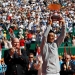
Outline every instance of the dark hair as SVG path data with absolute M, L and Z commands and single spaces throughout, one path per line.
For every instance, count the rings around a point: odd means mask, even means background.
M 56 33 L 52 30 L 50 30 L 49 33 L 54 33 L 54 34 Z
M 33 53 L 29 53 L 29 57 L 31 55 L 35 56 L 34 55 Z
M 73 28 L 75 25 L 75 23 L 73 23 Z
M 54 34 L 56 33 L 52 30 L 50 30 L 47 37 L 49 36 L 49 33 L 54 33 Z
M 49 42 L 48 39 L 50 38 L 48 38 L 50 33 L 56 34 L 55 33 L 53 30 L 50 30 L 47 37 L 47 42 Z

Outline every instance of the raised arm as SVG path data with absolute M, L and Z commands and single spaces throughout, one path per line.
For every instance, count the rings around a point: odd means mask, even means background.
M 47 27 L 45 32 L 44 32 L 41 44 L 41 46 L 40 47 L 42 51 L 43 49 L 43 47 L 46 42 L 47 42 L 47 38 L 48 34 L 52 27 L 51 26 L 52 22 L 50 22 L 50 23 Z
M 62 24 L 61 34 L 60 35 L 57 39 L 56 41 L 57 45 L 57 46 L 61 46 L 60 45 L 64 39 L 66 34 L 66 28 L 65 21 L 63 20 L 61 20 Z

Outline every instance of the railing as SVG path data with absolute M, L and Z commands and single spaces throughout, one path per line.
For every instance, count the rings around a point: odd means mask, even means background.
M 59 55 L 63 55 L 65 49 L 67 53 L 70 54 L 75 55 L 75 46 L 66 46 L 64 47 L 59 47 L 58 50 Z
M 72 53 L 70 54 L 75 55 L 75 46 L 65 46 L 65 48 L 67 52 L 68 53 Z M 63 55 L 64 51 L 64 45 L 63 47 L 59 47 L 58 50 L 59 55 Z M 4 55 L 4 51 L 8 49 L 2 49 L 2 56 L 1 56 L 3 59 Z
M 59 55 L 63 55 L 64 51 L 65 49 L 67 53 L 72 53 L 70 54 L 75 55 L 75 46 L 67 46 L 65 47 L 59 47 L 58 50 Z M 3 57 L 4 59 L 4 51 L 8 49 L 2 49 L 2 58 L 3 60 L 1 62 L 0 60 L 0 73 L 5 72 L 7 68 L 7 64 L 6 66 L 3 62 L 4 62 L 4 60 Z

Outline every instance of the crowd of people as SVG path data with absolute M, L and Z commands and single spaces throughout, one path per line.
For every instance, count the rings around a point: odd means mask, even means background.
M 75 11 L 74 13 L 75 9 L 75 3 L 72 3 L 74 2 L 69 0 L 67 1 L 64 0 L 62 3 L 62 5 L 61 10 L 57 11 L 52 11 L 47 8 L 48 4 L 50 4 L 51 3 L 50 1 L 47 3 L 46 1 L 40 0 L 41 1 L 37 0 L 36 1 L 35 3 L 35 0 L 33 1 L 29 0 L 31 1 L 27 2 L 24 0 L 19 1 L 19 2 L 16 0 L 17 1 L 11 0 L 12 1 L 8 0 L 10 1 L 6 0 L 2 1 L 4 2 L 0 2 L 1 3 L 0 8 L 0 41 L 2 45 L 1 47 L 3 48 L 7 48 L 11 47 L 11 38 L 16 37 L 18 37 L 21 42 L 21 47 L 25 48 L 24 47 L 24 43 L 29 43 L 30 45 L 31 41 L 33 42 L 37 41 L 35 42 L 40 43 L 42 39 L 42 36 L 47 26 L 47 24 L 49 17 L 53 15 L 53 14 L 61 16 L 63 16 L 64 20 L 65 18 L 66 26 L 66 36 L 64 42 L 70 42 L 69 40 L 71 36 L 71 38 L 75 35 L 71 35 L 73 28 L 73 23 L 75 23 Z M 56 33 L 55 37 L 56 35 L 55 39 L 58 39 L 56 38 L 60 35 L 61 29 L 61 24 L 60 26 L 59 21 L 53 21 L 53 27 L 55 33 Z M 74 45 L 74 42 L 71 41 L 73 45 Z M 74 41 L 74 38 L 73 39 Z
M 64 46 L 69 46 L 67 45 L 71 42 L 72 46 L 75 46 L 75 33 L 73 31 L 75 27 L 75 1 L 73 0 L 1 0 L 0 3 L 0 48 L 3 49 L 7 49 L 4 54 L 4 60 L 6 65 L 8 66 L 5 75 L 27 75 L 25 74 L 32 75 L 37 75 L 39 70 L 39 68 L 41 72 L 41 69 L 37 66 L 40 66 L 44 61 L 43 67 L 45 66 L 43 69 L 43 75 L 50 75 L 45 73 L 50 73 L 48 72 L 50 71 L 54 75 L 49 68 L 46 68 L 46 66 L 51 67 L 50 66 L 50 64 L 46 65 L 46 64 L 48 61 L 47 58 L 44 59 L 44 54 L 43 52 L 45 52 L 43 49 L 42 53 L 43 61 L 43 62 L 39 59 L 37 57 L 37 50 L 39 50 L 38 54 L 40 54 L 40 50 L 44 48 L 40 48 L 41 41 L 44 45 L 46 41 L 44 40 L 42 41 L 43 35 L 47 28 L 48 28 L 49 24 L 51 25 L 51 29 L 54 30 L 50 32 L 55 34 L 54 40 L 59 40 L 59 42 L 57 42 L 57 46 L 60 46 L 61 43 L 64 42 Z M 64 67 L 62 63 L 61 67 L 61 71 L 60 74 L 62 75 L 64 71 L 64 73 L 65 75 L 69 75 L 75 73 L 74 65 L 75 63 L 74 59 L 73 61 L 72 61 L 70 56 L 69 55 L 66 55 L 65 57 L 66 61 L 67 59 L 68 61 L 67 56 L 68 56 L 70 60 L 72 63 L 72 66 L 70 63 L 68 70 L 66 65 L 66 68 L 64 64 Z M 61 9 L 59 10 L 49 10 L 47 6 L 53 3 L 59 4 L 61 5 Z M 61 36 L 62 32 L 62 28 L 63 22 L 62 24 L 61 20 L 64 19 L 65 23 L 64 25 L 66 26 L 65 29 L 66 29 L 64 34 L 63 37 L 59 39 L 60 36 Z M 58 55 L 57 52 L 54 52 L 56 54 L 52 54 L 56 57 L 48 60 L 51 60 L 50 63 L 53 60 L 53 61 L 52 63 L 55 65 L 53 62 L 55 62 L 53 59 L 56 58 L 58 60 L 57 56 Z M 19 44 L 20 48 L 15 48 L 15 44 L 17 43 L 21 43 Z M 35 44 L 35 46 L 34 50 L 31 49 L 31 44 Z M 57 16 L 57 18 L 55 19 L 51 17 L 53 16 Z M 46 35 L 45 33 L 45 37 L 49 36 L 48 34 L 49 30 Z M 17 54 L 16 55 L 17 50 L 15 49 L 19 49 Z M 49 42 L 53 41 L 51 40 L 52 41 L 47 40 L 48 43 Z M 54 45 L 53 45 L 48 47 L 54 47 Z M 53 52 L 52 50 L 56 50 L 52 48 L 51 53 L 52 52 Z M 50 57 L 51 58 L 51 56 L 47 56 L 45 57 Z M 36 59 L 38 59 L 39 60 L 37 62 Z M 64 62 L 65 64 L 65 60 L 61 62 Z M 25 63 L 27 64 L 25 66 L 24 62 Z M 39 61 L 39 63 L 35 64 Z M 44 46 L 45 45 L 41 46 L 44 47 Z M 45 60 L 46 60 L 47 60 L 46 63 Z M 59 62 L 57 60 L 57 63 Z M 44 69 L 48 69 L 46 70 L 44 70 Z M 59 75 L 58 72 L 57 75 Z M 51 38 L 46 38 L 49 39 Z M 16 39 L 15 41 L 13 40 Z M 22 51 L 20 50 L 23 49 Z M 60 16 L 60 20 L 59 18 Z M 51 24 L 50 22 L 51 20 Z M 14 45 L 13 43 L 14 41 Z M 50 53 L 49 51 L 48 53 Z M 22 62 L 23 64 L 21 64 Z M 64 40 L 61 40 L 62 39 Z M 71 38 L 71 41 L 70 40 Z M 57 66 L 58 68 L 58 65 Z

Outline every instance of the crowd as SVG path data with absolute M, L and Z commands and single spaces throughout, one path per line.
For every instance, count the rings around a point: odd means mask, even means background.
M 47 26 L 47 24 L 49 17 L 53 15 L 53 14 L 63 16 L 64 20 L 65 18 L 66 26 L 66 32 L 67 34 L 65 38 L 66 40 L 63 41 L 65 42 L 69 42 L 69 38 L 71 37 L 72 39 L 73 35 L 71 35 L 71 34 L 73 30 L 73 23 L 75 23 L 75 11 L 74 13 L 75 9 L 75 5 L 74 1 L 70 1 L 70 0 L 67 1 L 63 0 L 62 2 L 62 6 L 60 11 L 51 11 L 47 8 L 48 4 L 50 4 L 51 2 L 50 1 L 47 3 L 46 1 L 40 0 L 36 0 L 35 2 L 35 0 L 27 2 L 28 0 L 27 1 L 23 0 L 19 1 L 21 0 L 16 1 L 18 0 L 14 1 L 14 0 L 11 1 L 5 0 L 2 2 L 0 2 L 1 3 L 0 8 L 0 41 L 2 45 L 1 47 L 3 48 L 7 48 L 11 47 L 11 38 L 16 37 L 18 37 L 19 38 L 21 43 L 21 47 L 25 48 L 24 47 L 24 42 L 26 45 L 26 43 L 28 44 L 29 43 L 30 45 L 31 41 L 33 42 L 37 41 L 35 42 L 40 43 L 42 39 L 42 36 Z M 60 34 L 61 30 L 61 24 L 60 26 L 59 21 L 53 21 L 53 27 L 55 34 L 56 32 L 56 37 L 55 39 L 57 39 L 57 38 Z M 75 43 L 73 42 L 72 42 L 73 44 Z M 74 41 L 74 38 L 73 39 Z
M 75 1 L 73 0 L 1 0 L 0 3 L 0 45 L 1 49 L 5 49 L 4 48 L 8 49 L 12 49 L 13 45 L 12 44 L 12 39 L 14 38 L 18 38 L 20 42 L 20 48 L 25 50 L 27 51 L 26 53 L 29 59 L 29 61 L 33 60 L 34 56 L 36 56 L 37 54 L 37 50 L 39 50 L 40 50 L 40 44 L 42 41 L 43 34 L 46 29 L 48 26 L 49 21 L 51 18 L 50 16 L 56 15 L 57 16 L 63 17 L 65 21 L 66 31 L 66 35 L 63 41 L 65 46 L 69 46 L 67 45 L 71 42 L 71 43 L 74 47 L 75 45 L 75 33 L 74 35 L 73 31 L 75 27 Z M 52 30 L 54 31 L 55 35 L 55 41 L 60 35 L 62 26 L 59 20 L 55 20 L 53 21 L 52 22 Z M 61 9 L 59 10 L 49 10 L 47 7 L 47 6 L 52 3 L 56 3 L 56 4 L 60 3 L 61 5 Z M 35 60 L 34 59 L 34 64 L 31 69 L 31 71 L 29 71 L 31 66 L 29 64 L 28 67 L 29 75 L 31 74 L 31 72 L 35 70 L 35 73 L 37 73 L 37 69 L 33 69 L 35 64 Z M 32 43 L 35 46 L 34 51 L 31 47 Z M 62 69 L 60 70 L 63 71 L 65 70 L 66 73 L 66 70 L 67 68 L 65 67 L 66 69 Z M 73 67 L 69 68 L 69 70 L 73 69 L 71 68 Z M 72 74 L 75 71 L 71 71 Z M 39 51 L 38 55 L 41 52 Z M 74 62 L 73 60 L 72 64 Z M 74 67 L 73 70 L 75 70 Z M 69 40 L 71 39 L 71 41 Z M 12 56 L 11 57 L 12 59 Z M 65 57 L 66 59 L 66 56 Z M 71 59 L 70 60 L 71 62 Z

